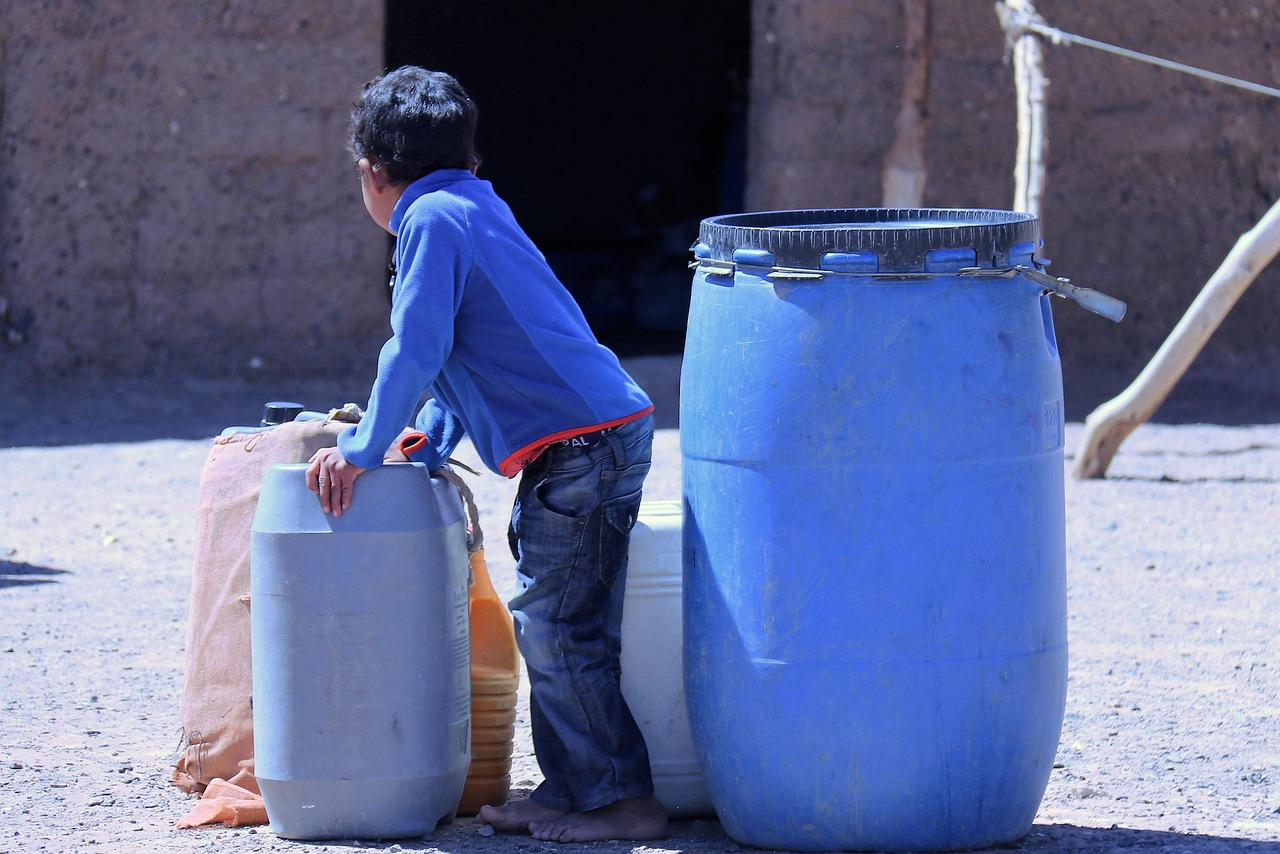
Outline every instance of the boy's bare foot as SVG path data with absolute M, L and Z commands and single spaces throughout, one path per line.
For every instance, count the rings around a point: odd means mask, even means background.
M 666 835 L 668 822 L 666 810 L 653 795 L 622 800 L 590 811 L 572 813 L 555 818 L 532 821 L 529 826 L 531 834 L 535 839 L 558 842 L 582 842 L 612 840 L 646 840 L 659 838 Z
M 500 831 L 514 831 L 531 833 L 530 824 L 536 821 L 540 822 L 552 820 L 566 815 L 567 811 L 550 808 L 539 805 L 530 798 L 512 801 L 500 806 L 485 805 L 478 811 L 477 818 L 481 821 Z

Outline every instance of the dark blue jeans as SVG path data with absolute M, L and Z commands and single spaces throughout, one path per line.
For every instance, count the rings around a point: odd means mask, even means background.
M 653 792 L 647 747 L 620 691 L 620 638 L 629 536 L 639 511 L 642 484 L 650 468 L 653 422 L 649 415 L 575 446 L 553 445 L 521 473 L 508 537 L 517 563 L 518 594 L 510 601 L 519 646 L 529 673 L 532 738 L 544 780 L 531 796 L 538 805 L 578 812 Z

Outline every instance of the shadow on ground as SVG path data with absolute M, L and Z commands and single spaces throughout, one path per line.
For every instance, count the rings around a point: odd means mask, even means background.
M 321 412 L 352 402 L 365 405 L 372 375 L 304 380 L 256 376 L 218 379 L 188 377 L 70 380 L 33 384 L 0 378 L 0 393 L 11 416 L 0 422 L 0 447 L 39 447 L 173 439 L 208 439 L 229 426 L 252 426 L 258 424 L 267 401 L 294 401 Z M 1232 377 L 1230 382 L 1206 370 L 1191 371 L 1178 383 L 1150 421 L 1168 424 L 1206 423 L 1230 426 L 1280 423 L 1280 387 L 1269 374 Z M 654 401 L 656 427 L 677 428 L 681 361 L 680 355 L 625 358 L 623 363 Z M 1135 377 L 1117 369 L 1068 370 L 1064 376 L 1066 420 L 1080 422 L 1101 403 L 1122 392 Z
M 1118 827 L 1096 828 L 1065 824 L 1035 824 L 1028 835 L 1014 842 L 981 851 L 1060 852 L 1088 852 L 1092 854 L 1120 851 L 1150 852 L 1157 851 L 1169 854 L 1217 854 L 1221 852 L 1255 852 L 1269 854 L 1280 852 L 1280 842 L 1267 842 L 1242 838 Z M 635 851 L 694 852 L 724 851 L 731 852 L 764 852 L 770 849 L 758 849 L 734 842 L 714 819 L 672 822 L 669 837 L 648 848 L 634 848 L 632 843 L 614 841 L 584 845 L 563 845 L 556 848 L 569 854 L 576 850 L 631 852 Z M 451 854 L 476 854 L 480 824 L 472 817 L 438 828 L 431 838 L 398 841 L 401 850 L 447 852 Z M 485 839 L 486 847 L 497 851 L 532 850 L 543 846 L 520 834 L 496 834 Z
M 228 426 L 255 426 L 261 421 L 264 404 L 270 401 L 294 401 L 314 411 L 328 411 L 350 402 L 365 406 L 373 376 L 359 376 L 304 380 L 262 377 L 217 379 L 176 377 L 151 379 L 65 380 L 35 384 L 0 379 L 0 395 L 10 416 L 0 421 L 0 447 L 44 447 L 173 439 L 201 439 L 214 437 Z M 624 361 L 627 368 L 654 400 L 656 426 L 663 429 L 677 426 L 680 357 L 639 357 Z
M 8 409 L 17 416 L 0 424 L 0 447 L 42 447 L 174 439 L 201 439 L 215 436 L 228 426 L 251 426 L 259 424 L 265 402 L 280 400 L 296 401 L 316 410 L 336 408 L 348 402 L 365 403 L 368 389 L 355 381 L 203 380 L 174 378 L 150 380 L 136 379 L 89 382 L 62 381 L 3 389 Z
M 60 580 L 59 576 L 67 575 L 68 571 L 53 568 L 6 560 L 0 560 L 0 589 L 11 587 L 26 586 L 55 583 Z
M 1105 829 L 1084 827 L 1066 824 L 1041 825 L 1037 824 L 1027 836 L 1018 841 L 994 850 L 1072 852 L 1155 851 L 1192 854 L 1213 854 L 1217 852 L 1280 852 L 1280 842 L 1265 842 L 1240 838 L 1115 827 Z

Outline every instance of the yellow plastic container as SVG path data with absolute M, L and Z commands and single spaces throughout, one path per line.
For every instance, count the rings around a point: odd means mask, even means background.
M 488 574 L 483 548 L 471 554 L 470 561 L 473 582 L 470 588 L 471 708 L 471 760 L 458 811 L 460 815 L 474 815 L 484 804 L 501 805 L 507 801 L 511 784 L 510 771 L 519 679 L 519 658 L 512 619 L 506 605 L 499 597 Z

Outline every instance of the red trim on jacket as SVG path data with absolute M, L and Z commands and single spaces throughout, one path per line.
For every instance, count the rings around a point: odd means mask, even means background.
M 399 449 L 407 458 L 411 458 L 412 454 L 427 447 L 428 443 L 425 434 L 421 432 L 411 432 L 404 435 L 399 441 L 398 445 Z
M 514 452 L 501 462 L 499 469 L 500 473 L 509 478 L 513 477 L 545 451 L 550 446 L 564 440 L 618 426 L 637 420 L 653 412 L 654 408 L 651 404 L 644 409 L 625 417 L 592 426 L 576 428 L 557 432 L 533 442 Z

